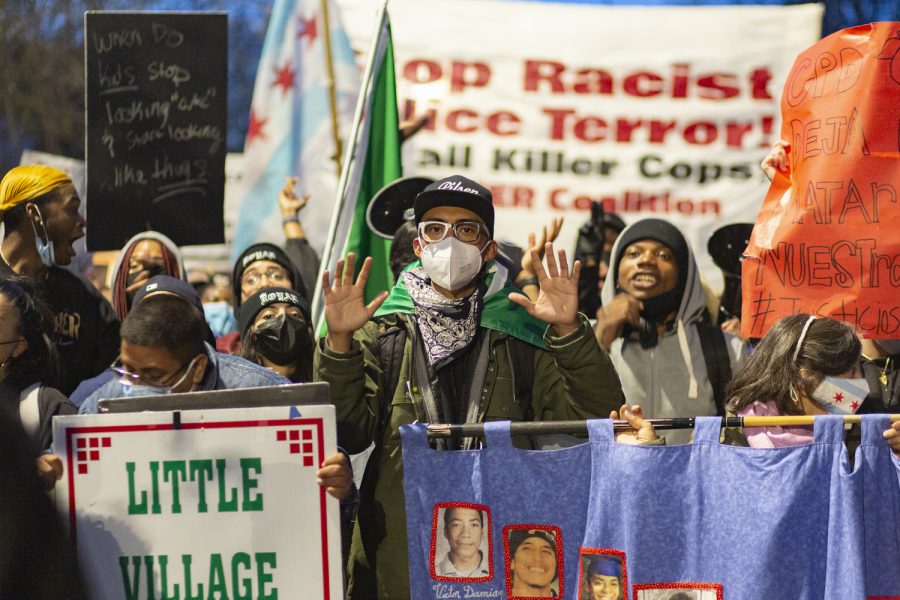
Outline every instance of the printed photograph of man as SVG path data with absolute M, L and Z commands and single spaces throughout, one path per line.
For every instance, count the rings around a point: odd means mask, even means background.
M 507 565 L 508 583 L 507 597 L 511 599 L 520 598 L 559 598 L 559 582 L 557 544 L 555 531 L 539 529 L 513 529 L 508 532 L 509 564 Z
M 489 559 L 487 550 L 490 542 L 488 525 L 485 521 L 485 512 L 474 508 L 460 507 L 439 508 L 443 515 L 437 518 L 443 523 L 442 534 L 435 533 L 436 539 L 436 546 L 434 572 L 434 576 L 462 579 L 485 579 L 491 576 Z
M 665 584 L 652 584 L 652 590 L 650 584 L 640 584 L 634 586 L 637 600 L 722 600 L 722 587 L 717 584 L 674 584 L 669 588 L 658 587 Z
M 583 573 L 585 573 L 581 596 L 582 600 L 623 600 L 625 592 L 623 583 L 621 559 L 617 556 L 603 555 L 582 555 Z

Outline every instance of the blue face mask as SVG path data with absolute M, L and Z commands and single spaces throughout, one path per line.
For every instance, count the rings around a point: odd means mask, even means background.
M 120 375 L 118 382 L 123 387 L 122 395 L 125 397 L 131 397 L 154 396 L 172 394 L 174 389 L 179 387 L 193 370 L 195 363 L 199 357 L 195 357 L 188 365 L 183 375 L 172 386 L 160 386 L 141 383 L 137 375 L 130 373 L 122 368 L 113 367 L 113 371 Z
M 33 221 L 30 222 L 34 231 L 36 248 L 42 263 L 45 267 L 50 267 L 56 265 L 53 246 L 49 239 L 40 209 L 35 205 L 33 205 L 37 211 L 40 218 L 40 224 L 47 242 L 45 242 L 38 233 Z
M 215 337 L 220 337 L 226 334 L 237 330 L 237 323 L 231 305 L 223 301 L 203 303 L 203 308 L 206 320 Z
M 123 380 L 119 382 L 122 384 L 124 397 L 141 397 L 172 394 L 171 388 L 146 385 Z

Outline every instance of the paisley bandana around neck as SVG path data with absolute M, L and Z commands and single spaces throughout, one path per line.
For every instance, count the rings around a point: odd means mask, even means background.
M 455 355 L 466 348 L 475 338 L 480 322 L 480 315 L 483 303 L 483 290 L 480 285 L 471 296 L 457 300 L 447 298 L 432 288 L 430 281 L 423 268 L 419 267 L 402 273 L 404 283 L 413 302 L 417 326 L 421 334 L 429 365 L 434 368 L 441 368 Z

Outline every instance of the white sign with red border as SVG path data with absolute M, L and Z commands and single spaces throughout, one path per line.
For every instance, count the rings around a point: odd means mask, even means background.
M 65 516 L 94 599 L 226 598 L 237 599 L 282 598 L 337 600 L 342 597 L 339 504 L 316 484 L 316 471 L 325 458 L 336 451 L 335 415 L 333 405 L 296 407 L 181 411 L 177 421 L 171 411 L 60 417 L 54 419 L 55 452 L 63 459 L 66 474 L 56 487 L 57 506 Z

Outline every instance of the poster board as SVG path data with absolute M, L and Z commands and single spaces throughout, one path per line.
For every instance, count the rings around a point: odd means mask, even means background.
M 665 218 L 684 232 L 696 254 L 700 271 L 715 289 L 721 289 L 723 277 L 706 252 L 707 239 L 723 224 L 754 221 L 769 184 L 758 165 L 779 135 L 778 95 L 795 55 L 820 38 L 822 4 L 783 6 L 612 6 L 507 1 L 391 0 L 390 7 L 401 119 L 430 114 L 430 124 L 403 144 L 404 175 L 442 178 L 458 172 L 492 189 L 496 213 L 495 238 L 520 244 L 555 217 L 566 217 L 557 246 L 572 252 L 579 227 L 589 218 L 592 200 L 631 223 L 642 218 Z M 368 0 L 337 0 L 353 46 L 365 56 L 373 33 L 375 9 Z
M 336 451 L 335 417 L 333 406 L 319 406 L 179 411 L 179 423 L 172 412 L 158 412 L 56 417 L 54 421 L 55 451 L 63 460 L 65 476 L 56 486 L 56 503 L 68 526 L 93 598 L 106 599 L 161 597 L 298 598 L 337 600 L 342 597 L 339 516 L 339 503 L 316 484 L 316 470 L 325 458 Z
M 744 337 L 762 337 L 779 318 L 800 312 L 842 320 L 870 339 L 900 338 L 900 302 L 896 291 L 900 284 L 900 84 L 900 22 L 887 22 L 870 24 L 836 32 L 799 54 L 785 83 L 781 101 L 783 121 L 781 137 L 791 143 L 789 176 L 777 173 L 759 213 L 743 263 L 743 296 L 742 325 Z
M 223 243 L 224 239 L 223 203 L 225 176 L 227 89 L 227 14 L 221 13 L 90 12 L 85 13 L 86 198 L 87 246 L 90 251 L 119 249 L 132 235 L 149 228 L 164 233 L 178 245 Z

